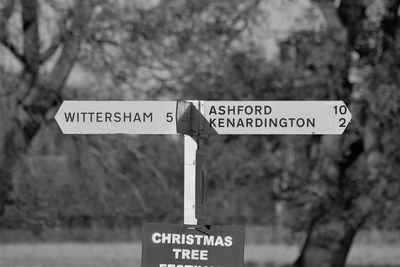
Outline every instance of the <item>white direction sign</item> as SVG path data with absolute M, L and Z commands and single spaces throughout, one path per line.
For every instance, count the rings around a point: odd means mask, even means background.
M 201 116 L 209 127 L 204 130 L 211 134 L 243 134 L 258 135 L 281 134 L 342 134 L 347 126 L 351 119 L 351 114 L 343 101 L 200 101 L 202 112 Z M 129 134 L 177 134 L 177 122 L 181 118 L 176 118 L 178 101 L 64 101 L 55 117 L 64 134 L 116 134 L 120 133 Z M 188 118 L 194 118 L 196 114 L 192 114 Z M 194 108 L 194 112 L 201 112 Z
M 281 134 L 342 134 L 351 119 L 351 114 L 343 101 L 204 101 L 204 115 L 212 128 L 219 134 L 245 134 L 258 135 Z
M 64 101 L 56 114 L 55 118 L 64 134 L 116 134 L 120 133 L 127 134 L 176 134 L 176 101 Z

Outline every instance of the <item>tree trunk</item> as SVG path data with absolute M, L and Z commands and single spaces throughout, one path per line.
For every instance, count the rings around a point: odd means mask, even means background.
M 321 153 L 317 164 L 312 174 L 311 181 L 317 185 L 320 192 L 318 192 L 319 196 L 315 201 L 310 215 L 311 219 L 308 227 L 306 239 L 303 245 L 302 251 L 293 266 L 298 267 L 340 267 L 344 266 L 345 262 L 355 234 L 366 218 L 364 211 L 360 209 L 354 200 L 358 197 L 352 193 L 354 189 L 348 183 L 347 171 L 364 151 L 364 144 L 359 140 L 348 146 L 349 155 L 343 158 L 342 153 L 344 149 L 344 138 L 340 136 L 325 136 L 321 138 L 320 149 Z
M 46 119 L 47 113 L 59 104 L 61 92 L 63 88 L 80 51 L 80 44 L 85 35 L 86 24 L 89 22 L 95 1 L 76 1 L 71 19 L 72 24 L 64 34 L 69 36 L 59 39 L 57 36 L 48 49 L 41 56 L 40 51 L 38 8 L 38 0 L 22 1 L 23 47 L 22 54 L 18 49 L 8 38 L 6 28 L 7 22 L 13 11 L 14 1 L 8 0 L 0 13 L 0 41 L 20 62 L 23 66 L 22 78 L 16 89 L 15 98 L 11 100 L 12 106 L 9 112 L 10 121 L 0 141 L 0 217 L 4 214 L 5 208 L 11 201 L 12 181 L 13 173 L 21 155 L 27 152 L 32 141 Z M 40 67 L 62 44 L 62 49 L 51 72 L 51 76 L 40 75 Z
M 300 255 L 293 266 L 298 267 L 341 267 L 345 265 L 346 259 L 354 237 L 358 229 L 350 224 L 342 217 L 335 220 L 330 219 L 326 222 L 314 221 L 310 226 L 307 232 L 307 237 Z
M 11 197 L 12 183 L 12 179 L 15 167 L 19 161 L 20 155 L 26 152 L 31 142 L 38 131 L 40 127 L 37 127 L 36 123 L 32 121 L 30 125 L 28 122 L 28 124 L 23 127 L 22 128 L 19 122 L 15 122 L 11 123 L 11 126 L 7 129 L 3 139 L 1 145 L 2 154 L 0 154 L 0 181 L 1 179 L 0 188 L 0 216 L 4 214 L 6 205 L 13 202 Z
M 344 266 L 354 237 L 357 231 L 373 211 L 375 204 L 381 199 L 384 186 L 384 178 L 380 177 L 379 172 L 382 159 L 381 136 L 381 130 L 374 115 L 370 113 L 368 105 L 363 105 L 360 101 L 351 104 L 355 110 L 360 110 L 359 114 L 353 113 L 353 118 L 359 128 L 359 140 L 350 145 L 343 145 L 348 135 L 339 138 L 323 137 L 320 145 L 322 152 L 318 161 L 319 166 L 315 171 L 315 181 L 321 181 L 319 202 L 316 206 L 307 232 L 307 236 L 300 254 L 293 266 L 298 267 L 340 267 Z M 348 34 L 347 48 L 349 53 L 355 49 L 357 37 L 363 33 L 362 22 L 366 5 L 365 1 L 359 0 L 341 0 L 338 9 L 339 16 Z M 396 37 L 392 30 L 397 26 L 397 11 L 400 4 L 400 0 L 389 0 L 387 4 L 387 9 L 383 18 L 381 28 L 388 37 L 383 39 L 384 52 L 390 46 L 386 43 L 393 43 Z M 324 0 L 313 0 L 332 9 L 332 1 Z M 351 175 L 351 169 L 356 160 L 363 168 L 357 168 Z M 353 86 L 364 86 L 362 82 Z M 362 54 L 361 57 L 371 56 Z
M 349 156 L 337 162 L 331 159 L 326 159 L 327 155 L 327 151 L 324 152 L 325 162 L 320 165 L 331 172 L 331 177 L 325 173 L 324 177 L 319 179 L 331 179 L 336 177 L 337 181 L 335 188 L 327 188 L 331 197 L 323 198 L 316 208 L 307 232 L 307 236 L 300 254 L 293 266 L 298 267 L 341 267 L 345 265 L 346 259 L 354 237 L 358 230 L 374 210 L 374 203 L 378 202 L 381 197 L 385 185 L 384 179 L 380 179 L 379 168 L 382 159 L 382 155 L 379 143 L 379 130 L 374 124 L 372 120 L 367 120 L 362 143 L 357 142 L 350 146 L 351 152 Z M 346 169 L 347 171 L 361 154 L 364 158 L 363 163 L 364 168 L 361 175 L 356 184 L 350 185 L 344 179 L 351 180 L 350 176 L 346 175 Z M 323 142 L 323 148 L 330 152 L 334 151 L 335 144 L 335 138 L 330 142 Z M 331 158 L 335 153 L 328 154 Z M 338 152 L 342 150 L 338 147 Z M 332 183 L 327 185 L 332 187 Z

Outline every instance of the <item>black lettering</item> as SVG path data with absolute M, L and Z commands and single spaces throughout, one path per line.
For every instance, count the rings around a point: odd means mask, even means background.
M 111 117 L 112 119 L 112 113 L 110 112 L 106 112 L 105 115 L 105 122 L 112 122 Z
M 289 118 L 290 123 L 290 127 L 294 127 L 294 122 L 295 118 Z
M 223 106 L 219 106 L 219 110 L 218 114 L 220 115 L 224 115 L 225 113 L 225 106 L 221 105 Z
M 241 105 L 240 104 L 237 108 L 237 115 L 241 115 L 239 114 L 243 111 L 244 107 Z
M 83 117 L 83 122 L 86 122 L 86 116 L 87 112 L 81 112 L 81 113 Z
M 309 119 L 311 118 L 307 118 L 307 127 L 315 127 L 315 118 Z
M 64 111 L 64 114 L 66 122 L 74 122 L 75 116 L 76 113 L 70 113 L 72 112 L 65 113 Z
M 210 120 L 210 127 L 213 127 L 211 128 L 216 127 L 215 120 L 217 119 L 213 118 L 211 119 Z
M 269 124 L 270 128 L 272 124 L 274 126 L 272 127 L 277 127 L 278 126 L 278 122 L 276 117 L 275 119 L 270 118 L 269 121 L 270 126 Z
M 281 118 L 279 121 L 280 128 L 281 127 L 287 127 L 287 120 L 285 118 Z
M 261 115 L 262 109 L 262 107 L 257 105 L 256 107 L 255 105 L 255 115 Z
M 264 106 L 264 115 L 268 115 L 271 114 L 272 110 L 271 106 Z
M 217 115 L 217 113 L 215 107 L 216 106 L 211 106 L 209 113 L 209 115 L 213 115 L 211 114 Z
M 304 119 L 300 118 L 298 120 L 297 118 L 296 124 L 297 122 L 297 126 L 301 128 L 304 127 L 305 123 Z
M 153 113 L 148 113 L 150 114 L 144 113 L 143 116 L 144 116 L 143 121 L 146 122 L 146 119 L 150 119 L 150 122 L 154 121 L 153 120 Z
M 246 127 L 253 127 L 253 119 L 251 118 L 247 118 L 246 121 Z
M 124 116 L 123 121 L 126 122 L 127 122 L 128 119 L 129 121 L 130 123 L 132 119 L 131 115 L 132 117 L 132 114 L 130 113 L 125 113 L 124 111 L 123 116 Z
M 247 115 L 251 115 L 253 112 L 253 107 L 251 106 L 246 106 L 245 109 L 245 114 Z
M 96 122 L 103 122 L 102 120 L 102 116 L 101 118 L 102 113 L 100 112 L 96 112 Z
M 116 122 L 120 122 L 121 120 L 121 113 L 119 112 L 115 112 L 114 115 L 114 121 Z
M 242 119 L 240 117 L 238 120 L 237 127 L 244 127 L 244 124 Z
M 135 113 L 134 119 L 133 122 L 137 122 L 135 121 L 141 122 L 141 119 L 139 113 Z
M 235 127 L 235 123 L 234 125 L 235 119 L 232 119 L 228 118 L 227 121 L 227 126 L 225 127 Z
M 231 115 L 235 115 L 235 106 L 228 106 L 228 113 L 226 114 Z
M 223 128 L 224 126 L 224 119 L 223 118 L 219 118 L 218 121 L 218 127 L 219 127 Z
M 90 115 L 90 122 L 93 122 L 93 115 L 96 113 L 92 112 L 87 113 Z

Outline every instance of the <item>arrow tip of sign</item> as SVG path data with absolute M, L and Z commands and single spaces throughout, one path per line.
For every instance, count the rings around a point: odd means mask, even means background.
M 65 101 L 63 101 L 59 107 L 54 117 L 54 118 L 57 123 L 57 124 L 63 133 L 65 133 L 62 126 L 62 121 L 61 117 L 63 106 Z

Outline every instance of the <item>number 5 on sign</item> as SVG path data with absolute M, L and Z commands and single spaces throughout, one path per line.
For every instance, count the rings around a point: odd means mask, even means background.
M 172 122 L 174 117 L 174 116 L 173 112 L 167 112 L 167 122 Z

